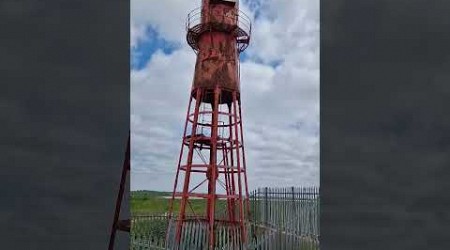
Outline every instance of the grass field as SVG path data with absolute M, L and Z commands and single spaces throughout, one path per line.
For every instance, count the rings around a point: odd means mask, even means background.
M 131 212 L 133 215 L 140 214 L 163 214 L 168 211 L 169 199 L 163 198 L 171 194 L 165 192 L 147 191 L 131 191 Z
M 169 211 L 169 208 L 171 193 L 167 192 L 147 191 L 131 191 L 131 211 L 132 215 L 159 214 L 163 214 Z M 187 206 L 186 211 L 187 214 L 193 214 L 192 210 L 198 215 L 204 213 L 206 205 L 206 201 L 202 199 L 200 200 L 191 200 L 190 203 L 191 206 Z M 180 204 L 180 200 L 175 200 L 174 205 L 174 211 L 179 211 Z M 218 202 L 226 204 L 223 200 Z

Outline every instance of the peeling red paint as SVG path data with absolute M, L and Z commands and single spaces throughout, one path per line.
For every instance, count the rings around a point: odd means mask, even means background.
M 239 54 L 247 47 L 250 40 L 251 25 L 249 19 L 247 25 L 241 27 L 240 14 L 237 2 L 214 0 L 203 0 L 201 9 L 188 15 L 187 32 L 187 43 L 196 51 L 197 56 L 191 94 L 185 126 L 182 146 L 172 198 L 172 203 L 177 194 L 181 194 L 181 202 L 177 220 L 175 236 L 177 242 L 181 241 L 183 224 L 186 223 L 186 208 L 191 197 L 204 197 L 207 201 L 206 211 L 202 218 L 208 222 L 209 245 L 211 250 L 215 243 L 214 237 L 215 223 L 221 218 L 216 218 L 216 202 L 219 196 L 226 197 L 227 203 L 226 220 L 238 226 L 236 233 L 243 244 L 246 240 L 246 229 L 244 223 L 249 213 L 248 191 L 243 140 L 240 98 L 239 67 Z M 191 190 L 190 181 L 191 174 L 202 174 L 208 186 L 208 194 L 197 195 L 193 192 L 198 186 Z M 196 150 L 209 151 L 209 162 L 194 163 L 193 156 Z M 178 179 L 180 171 L 184 171 L 183 189 L 181 193 L 177 192 Z M 225 178 L 223 185 L 227 191 L 225 195 L 216 193 L 216 186 L 222 185 L 219 177 Z M 218 132 L 219 128 L 227 130 L 229 137 L 221 137 Z M 210 129 L 212 135 L 205 135 L 199 132 L 200 128 Z M 184 148 L 188 146 L 186 163 L 182 165 Z M 219 115 L 229 116 L 224 123 L 219 124 Z M 211 118 L 207 123 L 199 119 L 206 114 Z M 211 106 L 212 111 L 201 111 L 199 107 Z M 195 106 L 193 113 L 189 112 L 191 106 Z M 170 205 L 170 217 L 172 213 L 172 205 Z

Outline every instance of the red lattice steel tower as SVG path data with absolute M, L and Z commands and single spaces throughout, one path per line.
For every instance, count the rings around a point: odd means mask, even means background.
M 187 41 L 197 55 L 195 71 L 185 123 L 181 149 L 170 208 L 171 225 L 168 230 L 168 238 L 173 237 L 176 243 L 182 241 L 186 234 L 189 222 L 203 223 L 208 244 L 210 249 L 215 246 L 215 230 L 221 225 L 234 225 L 239 242 L 245 243 L 247 239 L 245 222 L 249 217 L 249 209 L 248 192 L 242 124 L 240 92 L 239 54 L 246 49 L 250 41 L 251 27 L 250 19 L 240 11 L 237 1 L 213 0 L 202 0 L 201 7 L 192 11 L 188 16 L 187 25 Z M 206 204 L 205 212 L 197 214 L 192 207 L 193 199 L 202 199 Z M 179 204 L 179 208 L 175 209 L 174 203 Z

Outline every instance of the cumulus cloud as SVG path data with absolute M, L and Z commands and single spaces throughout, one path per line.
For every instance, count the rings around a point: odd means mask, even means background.
M 133 49 L 137 49 L 139 42 L 146 38 L 145 27 L 144 25 L 139 25 L 141 26 L 136 25 L 133 23 L 131 23 L 130 28 L 130 47 Z
M 167 40 L 183 43 L 185 31 L 185 23 L 187 15 L 190 11 L 200 6 L 200 1 L 172 0 L 158 1 L 160 0 L 131 0 L 130 4 L 131 18 L 131 23 L 137 27 L 151 27 L 157 31 Z
M 241 84 L 243 111 L 244 136 L 250 188 L 265 186 L 280 186 L 319 185 L 319 0 L 279 0 L 275 1 L 251 0 L 241 2 L 241 9 L 253 18 L 253 33 L 252 42 L 241 65 Z M 155 50 L 144 68 L 131 70 L 132 177 L 131 189 L 171 190 L 173 184 L 181 141 L 182 132 L 194 70 L 195 55 L 185 43 L 184 21 L 189 10 L 199 6 L 200 1 L 155 1 L 131 0 L 132 22 L 135 27 L 131 47 L 136 46 L 136 53 L 146 53 L 140 50 L 137 41 L 149 38 L 139 31 L 149 27 L 157 31 L 159 36 L 168 41 L 179 43 L 180 47 L 167 55 L 161 50 Z

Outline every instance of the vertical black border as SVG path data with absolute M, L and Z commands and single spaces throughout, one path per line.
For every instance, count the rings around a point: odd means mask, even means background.
M 322 0 L 321 5 L 321 207 L 321 249 L 450 249 L 448 234 L 450 230 L 450 123 L 450 1 L 422 1 L 418 0 L 396 1 Z
M 0 160 L 1 164 L 0 249 L 107 249 L 124 153 L 129 131 L 130 106 L 129 75 L 129 1 L 118 0 L 104 1 L 61 0 L 55 1 L 27 0 L 23 1 L 3 0 L 0 4 L 1 37 L 0 42 L 0 101 L 1 115 Z M 128 235 L 120 234 L 116 249 L 128 249 Z M 124 216 L 128 214 L 128 204 L 125 200 Z

